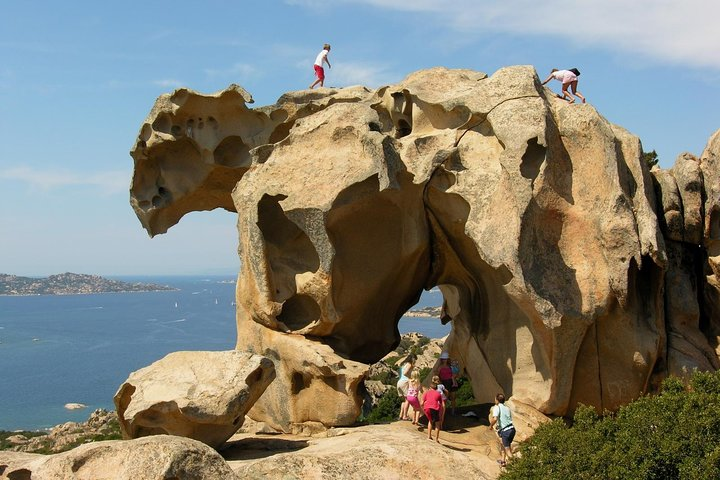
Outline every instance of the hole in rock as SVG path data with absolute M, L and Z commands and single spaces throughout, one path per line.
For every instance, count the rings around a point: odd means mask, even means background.
M 718 206 L 714 206 L 710 214 L 709 227 L 709 236 L 711 240 L 720 240 L 720 209 Z
M 412 128 L 410 124 L 404 119 L 400 119 L 397 121 L 396 134 L 396 138 L 400 138 L 404 137 L 408 135 L 412 132 Z
M 521 175 L 526 178 L 532 180 L 536 178 L 545 159 L 546 153 L 546 147 L 539 144 L 537 136 L 527 140 L 527 148 L 522 157 L 522 162 L 520 168 Z
M 163 187 L 158 187 L 157 195 L 153 196 L 152 200 L 152 204 L 154 208 L 159 208 L 171 203 L 172 196 L 171 192 Z
M 266 256 L 270 269 L 273 290 L 278 292 L 275 301 L 282 302 L 296 294 L 295 276 L 301 273 L 318 271 L 320 261 L 318 254 L 308 235 L 294 222 L 287 215 L 283 210 L 279 202 L 287 197 L 282 195 L 274 196 L 264 195 L 258 205 L 258 226 L 266 243 Z M 296 309 L 311 308 L 305 299 L 296 299 L 286 308 L 294 315 Z M 303 221 L 303 216 L 311 215 L 311 212 L 298 212 L 298 217 Z M 300 325 L 304 320 L 296 321 L 290 320 L 291 325 Z M 309 318 L 306 314 L 301 318 Z M 285 313 L 287 318 L 291 313 Z
M 171 133 L 171 129 L 172 123 L 170 116 L 166 114 L 159 114 L 156 118 L 152 124 L 152 128 L 156 131 L 164 133 Z
M 297 395 L 301 391 L 308 386 L 305 382 L 305 378 L 301 372 L 293 372 L 291 379 L 291 391 L 293 395 Z
M 277 319 L 285 324 L 290 330 L 300 330 L 319 320 L 320 316 L 320 308 L 313 298 L 307 295 L 300 294 L 293 296 L 284 302 L 281 313 L 278 315 Z
M 230 167 L 249 166 L 250 162 L 250 156 L 248 147 L 239 136 L 229 136 L 222 140 L 213 152 L 214 162 L 219 165 Z
M 452 324 L 448 323 L 449 319 L 443 305 L 445 302 L 444 296 L 439 287 L 436 286 L 428 291 L 423 291 L 417 303 L 408 309 L 403 315 L 397 324 L 400 335 L 415 332 L 431 339 L 444 337 L 450 333 Z M 444 315 L 445 321 L 442 320 Z

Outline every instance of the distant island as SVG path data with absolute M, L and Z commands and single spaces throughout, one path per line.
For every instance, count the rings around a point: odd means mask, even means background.
M 0 295 L 62 295 L 104 293 L 139 292 L 162 291 L 172 291 L 178 289 L 164 285 L 140 283 L 133 283 L 107 279 L 99 276 L 73 273 L 68 272 L 43 278 L 24 277 L 6 274 L 0 274 Z
M 410 317 L 440 317 L 442 308 L 439 306 L 428 306 L 415 310 L 411 310 L 405 313 L 405 316 Z

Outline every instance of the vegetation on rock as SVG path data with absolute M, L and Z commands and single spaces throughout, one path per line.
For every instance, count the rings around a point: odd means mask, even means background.
M 116 412 L 110 412 L 103 409 L 99 409 L 92 412 L 87 422 L 78 423 L 72 422 L 58 425 L 49 431 L 18 431 L 12 432 L 0 431 L 0 450 L 10 450 L 30 453 L 51 454 L 67 451 L 85 443 L 109 440 L 116 440 L 122 438 Z
M 641 156 L 642 160 L 647 164 L 648 168 L 652 168 L 653 166 L 657 165 L 659 161 L 658 156 L 655 150 L 653 150 L 649 152 L 642 151 Z
M 520 456 L 508 465 L 508 470 L 501 475 L 501 480 L 530 479 L 581 479 L 585 480 L 604 479 L 669 479 L 720 479 L 720 372 L 709 373 L 696 371 L 685 380 L 672 377 L 665 380 L 658 395 L 641 397 L 613 414 L 598 415 L 593 408 L 583 406 L 577 409 L 571 427 L 561 419 L 556 419 L 538 428 L 529 440 L 520 445 Z

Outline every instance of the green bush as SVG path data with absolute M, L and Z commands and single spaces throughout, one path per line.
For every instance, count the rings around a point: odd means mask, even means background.
M 368 377 L 369 380 L 379 381 L 386 385 L 394 385 L 396 382 L 396 378 L 393 372 L 387 371 L 383 371 Z
M 388 389 L 380 398 L 378 404 L 362 421 L 372 424 L 379 423 L 384 423 L 394 421 L 399 415 L 401 405 L 404 399 L 399 396 L 396 389 Z
M 392 357 L 388 357 L 385 361 L 386 364 L 392 368 L 396 367 L 397 362 L 406 357 L 402 356 L 390 356 Z
M 424 367 L 419 370 L 419 377 L 421 382 L 426 382 L 426 378 L 429 382 L 430 379 L 426 377 L 428 377 L 431 373 L 433 368 L 429 367 Z
M 504 480 L 513 479 L 630 479 L 647 480 L 698 479 L 720 479 L 720 372 L 710 373 L 694 372 L 686 384 L 674 377 L 664 381 L 659 395 L 642 397 L 612 414 L 599 415 L 590 407 L 578 407 L 570 427 L 560 418 L 538 428 L 534 435 L 520 446 L 520 457 L 512 461 L 500 478 Z
M 460 384 L 458 389 L 455 393 L 456 406 L 459 407 L 478 404 L 476 400 L 475 400 L 471 384 L 471 382 L 466 379 L 460 379 L 459 382 Z

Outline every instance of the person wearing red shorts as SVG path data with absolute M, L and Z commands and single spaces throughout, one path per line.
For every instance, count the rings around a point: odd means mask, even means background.
M 324 44 L 323 49 L 317 56 L 314 64 L 315 74 L 317 78 L 314 83 L 310 85 L 310 89 L 314 88 L 318 83 L 322 88 L 324 84 L 325 74 L 323 66 L 323 63 L 327 63 L 329 69 L 331 65 L 329 61 L 328 56 L 331 46 L 328 44 Z
M 437 383 L 433 381 L 430 385 L 430 389 L 425 389 L 422 400 L 422 405 L 425 415 L 428 420 L 428 439 L 432 440 L 432 432 L 434 428 L 437 430 L 435 441 L 439 443 L 439 435 L 442 424 L 441 423 L 441 412 L 444 407 L 444 403 L 440 392 L 436 390 L 437 386 Z

